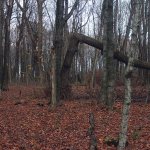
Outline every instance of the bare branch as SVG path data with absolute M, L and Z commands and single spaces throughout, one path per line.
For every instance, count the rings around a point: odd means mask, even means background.
M 44 1 L 44 6 L 48 15 L 48 17 L 50 21 L 53 32 L 54 30 L 54 26 L 52 22 L 51 17 L 49 13 L 46 5 Z
M 78 5 L 79 4 L 79 0 L 76 0 L 72 8 L 69 13 L 65 16 L 64 21 L 64 23 L 67 22 L 67 21 L 71 16 Z

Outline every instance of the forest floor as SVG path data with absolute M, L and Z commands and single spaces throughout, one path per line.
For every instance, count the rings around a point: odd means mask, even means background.
M 73 92 L 76 97 L 68 100 L 62 101 L 61 105 L 54 110 L 49 110 L 48 99 L 43 97 L 44 93 L 41 88 L 30 86 L 27 87 L 23 86 L 11 86 L 9 91 L 2 93 L 3 98 L 0 102 L 0 150 L 88 150 L 89 148 L 90 138 L 87 133 L 89 126 L 89 114 L 92 113 L 94 114 L 95 124 L 95 133 L 97 140 L 98 146 L 98 150 L 113 150 L 117 149 L 113 146 L 108 146 L 105 142 L 106 140 L 118 137 L 121 119 L 122 104 L 121 100 L 116 102 L 112 111 L 107 110 L 103 105 L 97 105 L 97 100 L 94 98 L 90 98 L 89 90 L 83 86 L 77 86 L 73 88 Z M 141 98 L 142 100 L 137 102 L 133 102 L 131 106 L 128 134 L 128 140 L 129 144 L 127 149 L 132 150 L 150 150 L 150 103 L 145 104 L 145 94 L 143 97 L 141 94 L 145 93 L 143 89 L 139 87 L 134 88 L 136 95 L 136 99 Z M 123 87 L 117 87 L 119 98 L 123 97 Z

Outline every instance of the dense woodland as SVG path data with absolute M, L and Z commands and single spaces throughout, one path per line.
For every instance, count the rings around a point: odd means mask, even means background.
M 139 149 L 146 150 L 150 149 L 150 112 L 150 17 L 150 0 L 0 0 L 0 149 L 5 150 L 10 150 L 14 149 L 21 150 L 76 150 L 80 149 L 101 150 L 110 149 L 125 150 L 123 149 L 135 150 Z

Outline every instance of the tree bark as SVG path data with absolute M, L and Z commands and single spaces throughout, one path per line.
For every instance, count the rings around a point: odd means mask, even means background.
M 38 12 L 38 41 L 37 45 L 38 49 L 38 56 L 37 69 L 38 67 L 37 72 L 38 78 L 40 82 L 41 85 L 42 83 L 42 77 L 43 79 L 42 74 L 42 58 L 43 60 L 42 55 L 42 47 L 43 43 L 42 45 L 43 41 L 43 4 L 45 0 L 37 0 Z
M 2 98 L 1 95 L 2 82 L 2 78 L 3 66 L 3 43 L 2 45 L 3 41 L 3 35 L 2 37 L 3 33 L 3 18 L 4 10 L 3 5 L 4 3 L 3 2 L 5 1 L 1 0 L 0 3 L 0 100 Z
M 115 40 L 116 44 L 115 42 L 116 46 L 118 43 L 118 35 L 117 31 L 118 27 L 118 0 L 115 1 L 114 15 L 114 30 Z
M 148 0 L 148 61 L 150 61 L 150 0 Z
M 56 98 L 56 59 L 55 61 L 56 57 L 55 50 L 54 48 L 51 49 L 52 51 L 51 50 L 52 54 L 52 66 L 51 70 L 52 68 L 51 72 L 52 76 L 51 74 L 52 86 L 52 94 L 51 105 L 53 109 L 55 107 L 57 103 Z
M 63 86 L 68 86 L 69 82 L 69 74 L 71 66 L 73 59 L 74 56 L 77 51 L 79 42 L 76 37 L 75 37 L 71 35 L 69 37 L 69 43 L 67 51 L 63 65 L 61 70 L 61 74 L 62 86 L 65 87 Z
M 131 60 L 130 58 L 126 69 L 125 78 L 125 98 L 123 106 L 122 119 L 121 126 L 121 130 L 119 136 L 119 141 L 118 150 L 124 150 L 124 149 L 126 145 L 127 137 L 128 121 L 129 117 L 129 113 L 131 101 L 131 73 L 133 69 L 132 64 L 133 60 L 131 57 Z
M 95 76 L 96 70 L 96 66 L 98 59 L 98 51 L 99 50 L 95 49 L 95 53 L 93 67 L 92 72 L 91 83 L 90 84 L 92 85 L 90 85 L 93 89 L 95 85 Z
M 113 33 L 113 1 L 111 0 L 104 0 L 103 4 L 104 18 L 104 27 L 103 44 L 103 63 L 104 67 L 103 72 L 103 76 L 102 93 L 102 100 L 105 104 L 107 106 L 110 108 L 112 108 L 113 102 L 114 101 L 113 98 L 114 92 L 113 94 L 114 78 L 114 65 L 113 52 L 114 48 L 113 41 L 114 40 Z
M 62 56 L 63 40 L 63 36 L 64 22 L 64 17 L 63 19 L 64 12 L 64 0 L 57 0 L 56 5 L 56 13 L 55 26 L 54 39 L 53 43 L 56 55 L 56 94 L 57 92 L 56 97 L 56 101 L 59 102 L 61 95 L 61 76 L 60 78 L 61 72 L 61 60 Z
M 7 9 L 5 23 L 5 37 L 4 52 L 4 64 L 3 68 L 2 83 L 2 90 L 8 90 L 9 74 L 9 61 L 10 45 L 10 22 L 12 13 L 13 5 L 14 0 L 9 0 L 7 5 Z
M 95 134 L 95 126 L 94 115 L 95 114 L 91 113 L 89 115 L 89 120 L 90 128 L 88 130 L 88 134 L 90 138 L 90 141 L 89 150 L 97 150 L 97 140 Z
M 137 58 L 136 52 L 137 54 L 138 48 L 138 31 L 139 25 L 138 27 L 139 19 L 139 11 L 140 7 L 138 2 L 136 0 L 132 0 L 131 3 L 132 8 L 133 12 L 132 28 L 131 41 L 131 47 L 129 52 L 128 53 L 129 60 L 127 66 L 125 74 L 125 100 L 124 100 L 122 116 L 121 129 L 119 136 L 119 141 L 118 150 L 124 150 L 126 145 L 127 138 L 127 134 L 128 124 L 129 115 L 131 100 L 131 78 L 133 71 L 133 62 L 135 55 Z
M 15 61 L 15 65 L 14 72 L 15 78 L 18 82 L 20 80 L 19 75 L 19 61 L 21 57 L 21 48 L 20 50 L 21 44 L 20 46 L 22 39 L 23 41 L 24 35 L 25 23 L 27 8 L 27 3 L 25 3 L 25 0 L 23 1 L 22 14 L 21 23 L 20 23 L 17 28 L 17 32 L 19 33 L 17 38 L 16 45 L 16 52 Z M 17 21 L 18 20 L 20 19 L 18 15 L 17 17 Z M 18 4 L 17 7 L 19 8 Z M 18 23 L 21 22 L 19 21 L 18 21 Z

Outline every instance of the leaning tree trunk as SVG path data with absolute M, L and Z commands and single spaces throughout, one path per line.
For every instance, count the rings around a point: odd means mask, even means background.
M 134 15 L 133 13 L 132 27 L 131 44 L 131 48 L 129 52 L 128 53 L 129 60 L 128 63 L 126 70 L 125 77 L 125 98 L 123 108 L 122 116 L 121 129 L 119 137 L 119 141 L 118 150 L 124 150 L 124 149 L 126 145 L 127 137 L 128 121 L 129 117 L 129 113 L 131 101 L 131 78 L 133 71 L 133 62 L 135 55 L 135 54 L 138 50 L 138 46 L 137 48 L 138 43 L 138 39 L 137 34 L 138 30 L 139 16 L 138 9 L 139 11 L 139 6 L 136 0 L 132 0 L 132 8 Z
M 69 36 L 69 43 L 67 51 L 64 62 L 62 67 L 61 74 L 62 85 L 61 89 L 62 87 L 62 93 L 64 88 L 64 90 L 65 98 L 69 97 L 71 93 L 69 86 L 69 76 L 71 65 L 73 61 L 73 58 L 75 54 L 77 51 L 79 42 L 78 41 L 74 36 Z M 66 94 L 65 89 L 67 89 L 67 93 Z
M 62 61 L 61 62 L 62 54 L 62 49 L 64 45 L 64 41 L 63 32 L 65 24 L 66 22 L 67 24 L 67 21 L 71 16 L 79 3 L 79 0 L 76 0 L 72 8 L 68 14 L 64 16 L 64 0 L 57 0 L 56 5 L 56 11 L 55 28 L 53 44 L 56 52 L 56 99 L 57 103 L 58 103 L 61 97 L 61 89 L 62 85 L 61 80 L 61 65 L 62 67 L 61 63 Z

